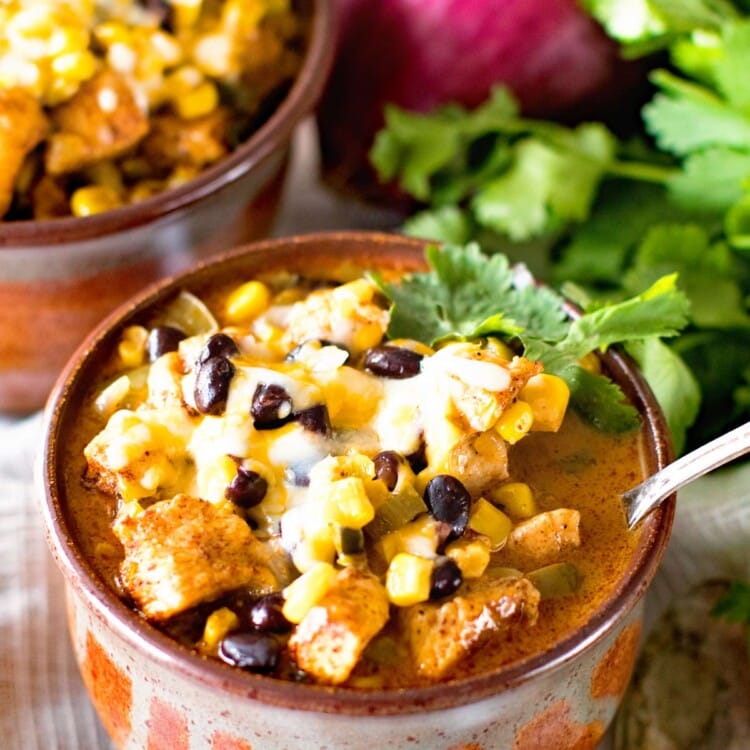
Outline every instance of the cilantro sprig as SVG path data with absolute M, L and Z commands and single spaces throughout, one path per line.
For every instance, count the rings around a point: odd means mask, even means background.
M 393 180 L 424 205 L 402 228 L 414 236 L 461 244 L 474 240 L 531 264 L 538 276 L 559 286 L 573 283 L 583 299 L 613 302 L 644 293 L 657 278 L 677 272 L 679 287 L 691 300 L 690 323 L 683 333 L 666 343 L 656 338 L 627 343 L 664 409 L 677 451 L 702 443 L 746 419 L 750 410 L 750 77 L 750 6 L 749 0 L 584 0 L 583 4 L 631 58 L 661 49 L 658 60 L 664 67 L 651 73 L 655 94 L 642 110 L 642 133 L 627 141 L 618 140 L 602 123 L 586 123 L 573 128 L 523 117 L 509 92 L 499 89 L 473 112 L 454 105 L 421 115 L 390 108 L 370 156 L 382 180 Z
M 732 623 L 739 623 L 745 626 L 746 632 L 748 657 L 750 657 L 750 584 L 734 581 L 730 585 L 726 593 L 716 604 L 712 612 L 712 616 Z
M 687 322 L 688 299 L 676 288 L 674 275 L 659 279 L 645 292 L 625 301 L 601 305 L 573 320 L 566 314 L 563 297 L 546 287 L 538 287 L 516 271 L 503 254 L 485 255 L 475 243 L 464 246 L 428 247 L 426 253 L 429 271 L 409 275 L 397 283 L 385 281 L 377 275 L 373 277 L 381 290 L 393 303 L 388 335 L 393 338 L 411 338 L 433 346 L 450 338 L 471 339 L 492 335 L 516 345 L 525 356 L 542 362 L 546 371 L 564 378 L 571 391 L 571 404 L 589 421 L 605 431 L 622 432 L 635 428 L 639 423 L 636 411 L 625 399 L 618 386 L 607 378 L 584 369 L 578 361 L 595 349 L 605 350 L 615 343 L 640 342 L 654 338 L 674 336 Z

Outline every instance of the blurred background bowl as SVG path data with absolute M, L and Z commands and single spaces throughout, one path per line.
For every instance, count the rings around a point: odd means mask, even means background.
M 140 202 L 84 218 L 75 217 L 41 221 L 0 221 L 0 413 L 23 414 L 41 407 L 61 367 L 87 332 L 117 305 L 150 282 L 183 269 L 196 260 L 233 245 L 267 235 L 280 201 L 291 138 L 298 123 L 314 109 L 328 74 L 334 52 L 334 10 L 332 0 L 300 0 L 294 4 L 309 22 L 307 45 L 300 70 L 289 91 L 270 117 L 242 144 L 227 157 L 188 182 Z
M 47 539 L 65 579 L 71 640 L 84 681 L 105 728 L 118 748 L 137 750 L 147 747 L 279 750 L 406 748 L 481 750 L 500 747 L 518 750 L 593 750 L 612 719 L 633 669 L 643 620 L 643 598 L 667 546 L 674 513 L 674 496 L 642 524 L 628 567 L 605 600 L 585 624 L 547 650 L 496 669 L 423 687 L 367 690 L 300 683 L 243 672 L 214 659 L 206 659 L 181 646 L 126 605 L 95 570 L 83 551 L 82 530 L 77 528 L 67 499 L 84 472 L 85 457 L 72 454 L 73 432 L 80 427 L 93 384 L 126 327 L 146 319 L 182 289 L 201 296 L 207 289 L 275 270 L 319 274 L 345 264 L 348 271 L 376 269 L 399 272 L 424 268 L 424 242 L 395 235 L 363 232 L 337 232 L 267 240 L 226 253 L 142 293 L 118 309 L 87 338 L 61 374 L 46 409 L 42 472 L 39 485 Z M 609 375 L 619 384 L 643 417 L 642 458 L 645 472 L 652 473 L 672 459 L 668 430 L 655 398 L 632 362 L 613 348 L 602 358 Z

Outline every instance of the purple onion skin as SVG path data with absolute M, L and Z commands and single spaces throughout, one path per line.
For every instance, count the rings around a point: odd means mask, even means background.
M 326 179 L 336 187 L 352 189 L 366 197 L 385 198 L 366 157 L 376 132 L 383 124 L 383 104 L 392 103 L 411 110 L 423 112 L 453 101 L 473 108 L 487 98 L 493 85 L 504 83 L 514 91 L 525 115 L 570 121 L 595 118 L 607 120 L 629 108 L 628 117 L 636 118 L 647 67 L 642 62 L 626 63 L 618 58 L 617 47 L 574 0 L 339 0 L 339 45 L 333 70 L 317 114 Z

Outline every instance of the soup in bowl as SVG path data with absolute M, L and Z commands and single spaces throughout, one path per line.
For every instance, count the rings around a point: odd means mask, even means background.
M 632 533 L 627 529 L 618 494 L 668 462 L 670 449 L 663 417 L 633 363 L 614 350 L 602 356 L 569 348 L 571 324 L 559 298 L 498 256 L 486 259 L 477 248 L 429 248 L 421 241 L 370 233 L 334 233 L 267 241 L 233 251 L 153 288 L 111 316 L 83 344 L 59 380 L 47 408 L 43 508 L 51 547 L 67 581 L 69 627 L 82 675 L 104 724 L 118 747 L 349 748 L 412 746 L 430 748 L 593 748 L 606 730 L 629 679 L 639 640 L 643 596 L 667 543 L 674 508 L 669 502 Z M 617 392 L 612 420 L 589 393 L 603 383 Z

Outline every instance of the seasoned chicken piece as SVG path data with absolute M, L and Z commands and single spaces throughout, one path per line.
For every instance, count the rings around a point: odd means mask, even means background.
M 0 219 L 6 213 L 12 203 L 15 182 L 26 156 L 45 136 L 48 126 L 48 122 L 39 103 L 32 95 L 21 89 L 4 89 L 0 87 L 0 165 Z
M 185 407 L 185 401 L 183 394 L 183 386 L 184 368 L 182 359 L 179 353 L 175 351 L 164 354 L 152 363 L 148 375 L 148 404 L 154 408 L 167 407 Z
M 432 679 L 440 679 L 448 675 L 462 659 L 493 636 L 517 627 L 527 627 L 535 625 L 538 614 L 539 592 L 526 578 L 513 578 L 491 579 L 479 578 L 465 582 L 454 597 L 441 603 L 423 603 L 399 610 L 399 624 L 405 633 L 416 669 L 422 676 Z
M 229 153 L 228 133 L 231 121 L 230 112 L 227 108 L 221 107 L 204 116 L 190 120 L 185 120 L 173 114 L 166 114 L 154 116 L 151 121 L 151 129 L 141 145 L 141 151 L 151 164 L 158 169 L 171 170 L 178 166 L 204 167 L 217 161 Z
M 119 496 L 126 502 L 146 497 L 168 497 L 180 491 L 195 470 L 187 450 L 187 445 L 194 431 L 195 423 L 184 409 L 178 407 L 155 410 L 119 410 L 111 416 L 105 428 L 93 438 L 84 450 L 91 476 L 96 477 L 97 484 L 102 491 Z
M 55 109 L 52 115 L 58 130 L 49 139 L 45 159 L 46 170 L 49 174 L 58 175 L 82 169 L 102 160 L 117 157 L 139 142 L 148 130 L 148 117 L 138 104 L 130 86 L 125 78 L 111 71 L 104 71 L 84 83 L 73 97 Z
M 567 548 L 580 546 L 580 511 L 572 509 L 561 508 L 540 513 L 514 527 L 508 539 L 507 549 L 522 552 L 534 558 L 537 562 L 542 563 L 554 557 Z
M 509 476 L 508 465 L 507 444 L 493 429 L 483 433 L 472 433 L 463 437 L 443 456 L 435 455 L 430 442 L 431 432 L 427 432 L 427 454 L 429 463 L 427 471 L 430 475 L 446 473 L 456 477 L 462 482 L 473 498 L 477 498 L 484 492 Z
M 299 666 L 323 684 L 340 684 L 348 678 L 370 640 L 379 632 L 388 620 L 389 606 L 385 589 L 375 577 L 352 568 L 346 568 L 339 572 L 333 585 L 320 601 L 312 608 L 296 628 L 288 643 L 289 650 Z
M 56 179 L 48 175 L 43 175 L 33 187 L 31 200 L 35 219 L 40 220 L 60 218 L 70 215 L 70 205 L 67 193 L 63 185 Z
M 438 350 L 422 367 L 428 371 L 436 391 L 437 399 L 449 416 L 456 418 L 468 428 L 475 431 L 485 431 L 494 426 L 503 412 L 514 399 L 530 378 L 541 371 L 542 364 L 517 356 L 508 360 L 491 350 L 476 344 L 462 342 L 447 345 Z
M 388 326 L 390 313 L 374 302 L 375 288 L 364 278 L 331 289 L 321 290 L 312 293 L 303 301 L 295 303 L 290 310 L 284 342 L 288 349 L 308 340 L 324 340 L 343 346 L 353 355 L 358 354 L 380 342 Z
M 125 549 L 125 557 L 120 567 L 120 577 L 125 589 L 148 618 L 161 621 L 205 601 L 210 601 L 235 588 L 248 586 L 258 595 L 272 592 L 277 586 L 265 548 L 254 536 L 247 523 L 225 505 L 218 507 L 207 501 L 182 494 L 152 505 L 139 515 L 121 517 L 112 528 Z

